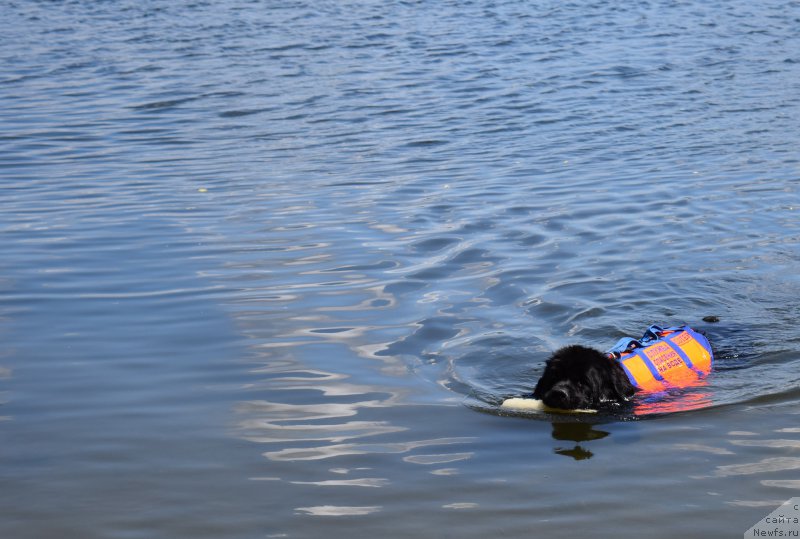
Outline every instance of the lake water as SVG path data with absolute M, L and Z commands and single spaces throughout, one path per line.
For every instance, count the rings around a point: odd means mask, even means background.
M 133 538 L 502 537 L 736 537 L 800 489 L 800 196 L 800 3 L 780 1 L 332 1 L 12 1 L 0 1 L 0 247 L 0 538 Z M 502 414 L 496 404 L 531 389 L 550 350 L 572 342 L 605 348 L 652 325 L 684 322 L 706 331 L 717 352 L 716 369 L 705 386 L 663 399 L 670 413 L 644 419 Z

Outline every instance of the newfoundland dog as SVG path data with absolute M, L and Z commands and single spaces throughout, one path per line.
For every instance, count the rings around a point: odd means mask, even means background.
M 631 382 L 618 361 L 595 349 L 579 345 L 571 345 L 559 349 L 547 360 L 545 369 L 533 392 L 533 397 L 540 400 L 548 407 L 567 410 L 582 409 L 595 409 L 606 403 L 620 403 L 630 400 L 637 389 Z

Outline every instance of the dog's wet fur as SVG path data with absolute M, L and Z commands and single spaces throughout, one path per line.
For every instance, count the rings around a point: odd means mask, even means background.
M 547 360 L 545 369 L 533 392 L 533 397 L 540 400 L 549 407 L 567 410 L 582 409 L 597 409 L 604 405 L 627 402 L 632 398 L 637 389 L 630 381 L 618 361 L 609 357 L 595 349 L 579 345 L 571 345 L 559 349 Z

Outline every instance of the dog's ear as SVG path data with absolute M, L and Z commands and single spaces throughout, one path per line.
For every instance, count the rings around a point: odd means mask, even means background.
M 621 366 L 612 360 L 612 369 L 611 384 L 614 394 L 614 399 L 618 401 L 626 401 L 633 397 L 636 391 L 636 387 L 631 383 Z
M 635 391 L 635 387 L 631 384 L 626 374 L 619 364 L 614 360 L 604 356 L 598 356 L 594 366 L 595 376 L 591 377 L 594 383 L 596 398 L 601 402 L 609 402 L 609 401 L 621 403 L 630 399 L 633 395 Z
M 552 387 L 555 382 L 554 378 L 551 371 L 546 368 L 546 369 L 542 376 L 538 381 L 532 393 L 533 397 L 541 400 L 544 394 L 548 390 Z

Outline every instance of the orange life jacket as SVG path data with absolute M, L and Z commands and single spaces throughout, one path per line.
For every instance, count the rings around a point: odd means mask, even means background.
M 713 362 L 713 354 L 710 344 L 705 337 L 688 326 L 673 327 L 665 329 L 655 326 L 651 326 L 640 341 L 628 338 L 620 340 L 618 344 L 608 352 L 609 356 L 617 358 L 632 384 L 645 391 L 662 391 L 671 386 L 690 386 L 706 376 L 711 370 Z

